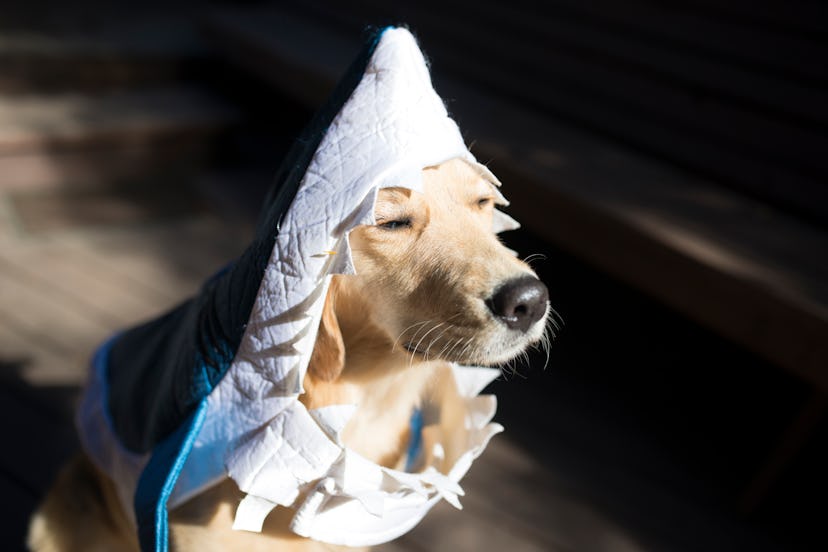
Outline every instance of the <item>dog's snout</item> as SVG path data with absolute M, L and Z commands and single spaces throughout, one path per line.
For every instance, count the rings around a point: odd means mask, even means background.
M 501 320 L 510 328 L 525 332 L 545 314 L 548 301 L 548 291 L 545 285 L 536 278 L 529 275 L 509 280 L 497 289 L 490 299 L 485 302 L 494 315 Z

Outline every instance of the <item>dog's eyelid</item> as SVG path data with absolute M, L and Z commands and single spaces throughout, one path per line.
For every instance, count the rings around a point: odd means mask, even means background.
M 484 208 L 489 206 L 493 206 L 495 201 L 495 197 L 490 195 L 488 196 L 484 196 L 477 199 L 476 204 L 479 208 Z
M 408 228 L 412 226 L 412 217 L 396 217 L 398 218 L 380 219 L 376 219 L 376 226 L 385 230 L 395 230 L 403 228 Z

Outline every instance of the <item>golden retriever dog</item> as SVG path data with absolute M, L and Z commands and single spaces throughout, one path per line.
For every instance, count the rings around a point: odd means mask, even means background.
M 528 266 L 502 245 L 492 230 L 496 196 L 493 187 L 466 161 L 455 160 L 424 169 L 424 193 L 416 193 L 404 188 L 381 189 L 375 207 L 376 225 L 358 227 L 349 235 L 357 274 L 352 276 L 335 276 L 329 290 L 301 398 L 309 409 L 334 404 L 360 405 L 343 433 L 343 443 L 367 458 L 390 467 L 398 466 L 405 454 L 411 413 L 428 394 L 442 409 L 441 419 L 447 433 L 463 422 L 451 413 L 460 402 L 448 362 L 491 365 L 508 361 L 543 339 L 548 308 L 548 291 Z M 31 522 L 28 545 L 38 552 L 139 550 L 133 527 L 118 502 L 113 484 L 81 455 L 66 467 Z M 330 550 L 336 547 L 298 537 L 287 529 L 293 511 L 279 507 L 268 516 L 262 534 L 231 530 L 235 508 L 242 495 L 230 479 L 192 499 L 170 513 L 170 548 L 181 551 L 246 550 Z

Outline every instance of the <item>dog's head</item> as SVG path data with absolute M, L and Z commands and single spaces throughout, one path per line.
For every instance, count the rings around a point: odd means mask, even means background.
M 495 364 L 508 361 L 542 338 L 548 309 L 548 291 L 531 269 L 499 241 L 493 230 L 496 193 L 493 185 L 471 165 L 460 159 L 424 169 L 423 194 L 402 187 L 380 189 L 375 208 L 376 225 L 356 227 L 349 236 L 357 275 L 337 277 L 334 295 L 323 317 L 319 339 L 323 342 L 338 338 L 334 309 L 336 294 L 347 295 L 351 312 L 355 302 L 362 323 L 379 329 L 393 346 L 430 359 L 441 359 L 469 364 Z M 316 347 L 330 353 L 332 347 Z

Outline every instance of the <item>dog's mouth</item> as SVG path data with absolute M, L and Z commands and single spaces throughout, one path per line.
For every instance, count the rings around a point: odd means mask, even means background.
M 403 345 L 404 349 L 411 353 L 416 354 L 423 356 L 426 356 L 428 352 L 418 349 L 416 345 L 410 342 L 408 342 Z

